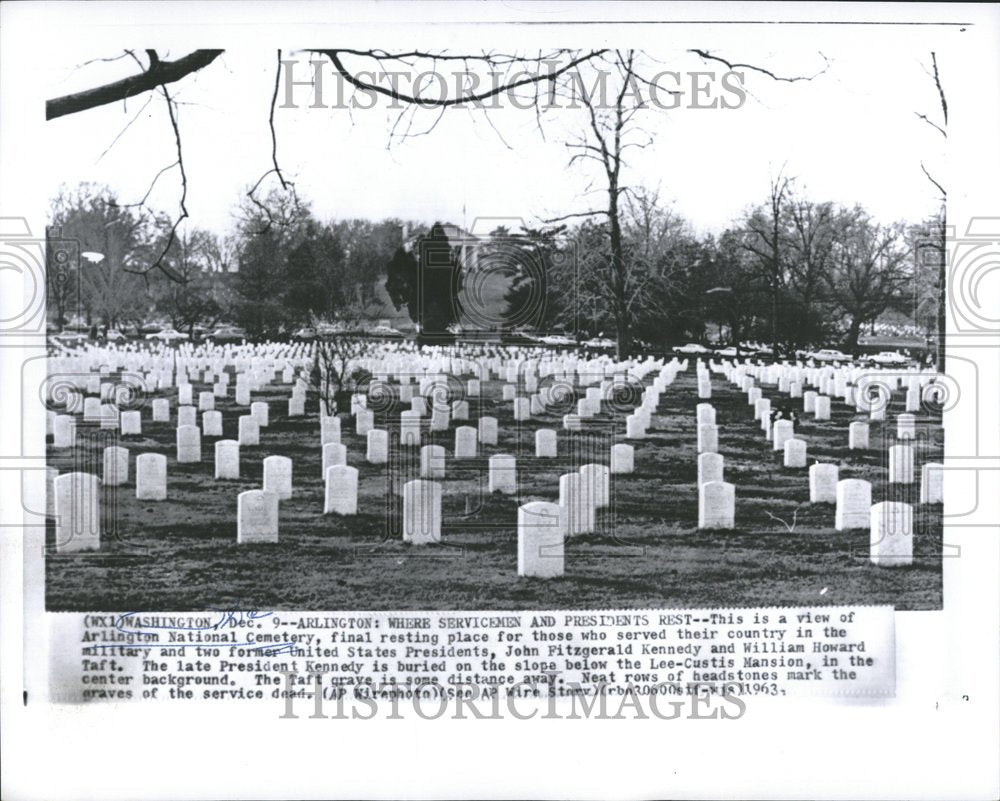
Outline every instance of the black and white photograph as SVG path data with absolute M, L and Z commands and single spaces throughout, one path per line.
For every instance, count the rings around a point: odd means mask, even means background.
M 53 518 L 46 557 L 46 609 L 74 611 L 225 608 L 482 609 L 890 603 L 903 610 L 941 607 L 942 410 L 954 392 L 945 375 L 944 185 L 948 105 L 938 54 L 903 45 L 895 55 L 891 83 L 865 80 L 886 55 L 816 51 L 588 48 L 472 53 L 364 50 L 280 50 L 269 54 L 129 49 L 66 61 L 65 94 L 46 101 L 47 124 L 65 145 L 47 223 L 48 465 Z
M 3 251 L 6 465 L 18 551 L 7 589 L 23 608 L 23 715 L 35 704 L 117 708 L 125 701 L 176 701 L 267 709 L 268 721 L 328 717 L 346 696 L 374 707 L 404 697 L 419 718 L 422 681 L 453 701 L 465 686 L 522 721 L 510 698 L 547 699 L 552 715 L 584 697 L 625 698 L 662 720 L 655 696 L 674 698 L 674 717 L 697 718 L 700 697 L 735 728 L 785 697 L 816 696 L 882 722 L 895 704 L 974 715 L 993 744 L 996 660 L 968 630 L 996 632 L 997 612 L 967 605 L 996 598 L 1000 214 L 981 188 L 997 178 L 997 64 L 995 7 L 913 5 L 562 3 L 129 4 L 69 2 L 5 4 Z M 540 783 L 537 797 L 650 796 L 599 783 L 577 796 Z M 411 795 L 389 779 L 382 789 L 327 788 L 314 797 Z M 965 797 L 989 797 L 988 781 L 968 770 Z M 654 797 L 697 794 L 688 774 Z M 790 776 L 783 793 L 824 795 Z M 45 56 L 19 77 L 29 42 Z M 757 781 L 743 792 L 774 798 L 779 788 Z M 474 781 L 451 788 L 496 796 Z M 876 781 L 866 793 L 899 798 Z M 533 794 L 516 782 L 503 797 Z

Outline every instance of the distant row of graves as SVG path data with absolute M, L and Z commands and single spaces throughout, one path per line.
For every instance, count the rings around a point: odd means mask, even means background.
M 662 398 L 692 365 L 677 359 L 618 360 L 510 347 L 441 346 L 417 351 L 382 341 L 346 367 L 372 377 L 349 396 L 349 408 L 329 414 L 317 403 L 313 446 L 320 452 L 324 492 L 315 513 L 345 516 L 358 514 L 359 461 L 391 467 L 394 452 L 410 452 L 416 475 L 400 482 L 402 539 L 417 547 L 441 541 L 443 480 L 453 464 L 485 458 L 488 493 L 516 494 L 519 463 L 515 454 L 496 452 L 500 420 L 478 412 L 476 400 L 499 388 L 499 401 L 510 406 L 512 425 L 533 430 L 535 458 L 552 459 L 595 420 L 614 417 L 614 434 L 600 451 L 588 450 L 588 462 L 558 477 L 558 501 L 530 501 L 516 511 L 517 567 L 519 576 L 552 577 L 565 573 L 567 541 L 593 532 L 599 511 L 610 506 L 613 482 L 627 481 L 636 464 L 635 444 L 645 439 Z M 178 348 L 89 347 L 73 355 L 51 358 L 47 433 L 54 453 L 78 448 L 80 427 L 116 432 L 121 442 L 104 448 L 100 474 L 49 469 L 49 513 L 55 519 L 55 549 L 59 554 L 101 549 L 101 488 L 134 486 L 135 501 L 168 501 L 170 464 L 205 465 L 203 480 L 223 482 L 242 477 L 241 449 L 264 444 L 273 414 L 302 419 L 314 394 L 312 343 L 182 347 Z M 725 455 L 719 452 L 720 421 L 711 402 L 713 387 L 725 381 L 745 394 L 747 411 L 760 424 L 762 445 L 782 454 L 784 467 L 806 470 L 810 504 L 831 504 L 834 530 L 870 529 L 870 562 L 882 566 L 913 562 L 913 504 L 895 500 L 873 503 L 871 482 L 855 478 L 839 479 L 837 464 L 809 462 L 809 442 L 795 430 L 799 414 L 832 426 L 831 403 L 847 404 L 857 416 L 842 433 L 852 451 L 871 449 L 871 424 L 894 425 L 895 441 L 888 449 L 887 484 L 920 485 L 919 504 L 941 504 L 943 468 L 939 462 L 917 463 L 917 414 L 943 390 L 930 370 L 884 371 L 858 368 L 695 360 L 698 528 L 724 530 L 737 527 L 738 486 L 725 480 Z M 234 503 L 238 544 L 277 543 L 281 504 L 296 493 L 294 460 L 280 453 L 262 459 L 262 486 L 239 493 Z M 131 452 L 128 439 L 142 437 L 144 422 L 174 423 L 173 454 Z M 239 410 L 236 439 L 225 439 L 219 402 L 233 400 Z M 279 411 L 253 396 L 265 390 L 288 391 L 287 407 Z M 341 435 L 345 425 L 364 441 L 365 450 L 351 453 Z M 902 391 L 905 411 L 886 419 L 890 402 Z M 538 420 L 561 410 L 561 431 Z

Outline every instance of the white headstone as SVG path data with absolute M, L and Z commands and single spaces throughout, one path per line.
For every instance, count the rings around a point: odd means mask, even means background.
M 290 458 L 278 455 L 267 456 L 263 461 L 263 477 L 262 490 L 272 492 L 281 500 L 292 498 L 292 462 Z
M 214 444 L 215 466 L 214 478 L 226 480 L 240 478 L 240 446 L 237 440 L 219 440 Z
M 578 431 L 582 430 L 582 420 L 579 414 L 567 414 L 563 416 L 563 426 L 564 430 L 573 431 Z
M 197 409 L 193 406 L 178 406 L 178 427 L 183 426 L 193 426 L 197 425 Z
M 374 411 L 367 409 L 359 409 L 355 416 L 355 433 L 359 436 L 363 436 L 370 432 L 375 427 Z
M 943 491 L 944 467 L 939 463 L 926 463 L 922 467 L 921 476 L 920 503 L 933 504 L 940 504 L 944 502 Z
M 529 420 L 531 416 L 530 411 L 530 402 L 528 398 L 523 396 L 514 398 L 514 421 L 522 421 Z
M 626 439 L 644 439 L 646 435 L 646 430 L 645 419 L 635 414 L 631 414 L 626 417 Z
M 64 553 L 88 550 L 100 550 L 100 493 L 98 477 L 87 473 L 72 472 L 61 475 L 54 480 L 55 496 L 55 540 L 57 552 Z
M 710 481 L 700 485 L 699 494 L 698 529 L 733 529 L 735 524 L 735 488 L 733 484 L 720 481 Z
M 870 510 L 870 560 L 873 564 L 881 566 L 900 566 L 912 564 L 913 559 L 913 509 L 909 504 L 897 502 L 882 502 L 872 506 Z
M 914 479 L 914 457 L 912 445 L 904 444 L 899 444 L 889 447 L 888 474 L 888 482 L 893 483 L 912 483 Z
M 724 457 L 717 453 L 703 453 L 698 456 L 698 486 L 711 481 L 720 482 L 724 481 Z
M 490 457 L 488 461 L 488 489 L 489 493 L 498 492 L 505 494 L 515 494 L 517 488 L 516 461 L 514 456 L 499 454 Z
M 792 438 L 786 441 L 784 445 L 783 463 L 785 467 L 800 468 L 806 466 L 807 456 L 807 446 L 806 441 Z
M 409 410 L 400 413 L 400 445 L 406 447 L 419 447 L 421 442 L 421 416 Z
M 57 415 L 53 424 L 53 447 L 58 448 L 69 448 L 74 446 L 76 434 L 76 426 L 75 417 L 71 415 Z
M 300 396 L 294 396 L 288 399 L 288 417 L 295 417 L 304 416 L 305 412 L 305 398 Z
M 716 410 L 711 404 L 705 403 L 699 403 L 696 407 L 696 418 L 697 424 L 716 424 Z
M 249 490 L 238 494 L 237 515 L 237 542 L 241 544 L 264 543 L 278 543 L 278 513 L 279 501 L 276 494 L 262 490 Z
M 430 430 L 436 432 L 447 431 L 450 425 L 450 412 L 446 409 L 434 408 L 431 413 L 430 426 Z
M 215 396 L 213 392 L 200 392 L 198 398 L 198 409 L 203 412 L 206 411 L 214 410 L 215 406 Z
M 777 420 L 773 422 L 772 433 L 772 449 L 778 451 L 783 451 L 786 443 L 794 437 L 794 423 L 790 420 Z
M 165 455 L 152 453 L 138 455 L 136 462 L 136 498 L 140 500 L 165 500 L 167 496 L 167 460 Z
M 613 474 L 629 474 L 633 472 L 634 468 L 634 450 L 632 446 L 624 443 L 619 443 L 612 446 L 611 450 L 610 471 Z
M 196 425 L 181 425 L 176 430 L 176 459 L 178 463 L 190 463 L 201 462 L 201 436 L 200 431 Z
M 46 467 L 46 518 L 55 518 L 55 480 L 59 474 L 58 469 L 54 467 Z
M 831 406 L 830 397 L 825 395 L 818 395 L 815 400 L 815 407 L 814 416 L 817 421 L 831 420 Z
M 565 524 L 561 508 L 555 503 L 538 501 L 521 505 L 518 509 L 518 576 L 547 578 L 564 575 L 564 552 Z
M 760 420 L 765 416 L 769 416 L 771 411 L 771 401 L 767 398 L 759 398 L 754 405 L 754 420 Z
M 818 395 L 815 391 L 809 391 L 803 392 L 803 409 L 804 413 L 814 413 L 816 408 L 816 402 Z
M 839 531 L 846 530 L 868 528 L 870 524 L 870 516 L 872 489 L 870 482 L 859 479 L 843 479 L 837 482 L 836 495 L 835 529 Z
M 915 416 L 911 414 L 901 414 L 897 416 L 897 439 L 910 438 L 914 438 L 916 433 L 916 425 Z
M 83 418 L 84 422 L 99 422 L 101 418 L 101 402 L 99 398 L 93 397 L 88 397 L 84 399 L 83 412 Z
M 324 477 L 329 467 L 347 464 L 347 450 L 345 445 L 338 443 L 328 443 L 322 447 L 322 460 L 321 473 Z
M 266 402 L 259 401 L 251 404 L 251 416 L 257 421 L 259 428 L 266 428 L 269 424 L 269 408 Z
M 223 436 L 223 420 L 221 411 L 210 410 L 203 413 L 202 418 L 202 435 L 208 437 L 219 437 Z
M 325 476 L 325 495 L 324 514 L 357 515 L 358 487 L 358 469 L 351 466 L 345 465 L 334 465 L 327 470 Z
M 240 445 L 245 446 L 255 446 L 259 445 L 259 426 L 257 421 L 251 415 L 243 415 L 238 418 L 238 440 Z
M 481 417 L 478 424 L 479 440 L 482 445 L 497 445 L 498 439 L 498 424 L 496 418 L 488 416 Z
M 610 504 L 610 470 L 608 466 L 599 464 L 587 464 L 578 469 L 581 476 L 581 491 L 588 498 L 588 503 L 592 503 L 595 508 L 607 508 Z
M 837 465 L 826 463 L 815 463 L 809 469 L 810 503 L 837 503 L 837 488 L 839 471 Z
M 595 508 L 592 496 L 587 496 L 582 492 L 581 477 L 578 472 L 564 474 L 560 477 L 559 490 L 559 505 L 563 509 L 567 536 L 572 536 L 593 531 L 595 522 Z
M 538 429 L 535 433 L 535 454 L 536 458 L 557 458 L 557 435 L 555 430 L 549 429 Z
M 333 416 L 320 415 L 320 444 L 341 443 L 341 422 L 339 417 Z
M 445 450 L 443 446 L 430 444 L 422 447 L 420 451 L 420 477 L 430 479 L 441 478 L 445 478 Z
M 141 412 L 132 410 L 134 411 L 122 411 L 120 414 L 120 421 L 121 433 L 123 436 L 136 435 L 141 435 L 142 431 L 141 418 Z
M 119 486 L 129 482 L 129 449 L 118 446 L 111 446 L 104 449 L 103 454 L 103 474 L 102 481 L 105 486 Z
M 702 424 L 697 426 L 697 449 L 699 453 L 714 452 L 718 452 L 718 430 L 716 425 L 712 424 Z
M 455 459 L 471 459 L 477 457 L 477 429 L 470 426 L 461 426 L 455 430 Z
M 154 422 L 169 422 L 170 418 L 170 403 L 168 399 L 162 398 L 152 400 L 152 418 Z
M 384 464 L 388 462 L 388 432 L 382 429 L 375 429 L 373 428 L 368 430 L 366 437 L 366 460 L 372 464 Z
M 441 507 L 442 489 L 440 484 L 431 480 L 417 479 L 405 483 L 403 490 L 403 539 L 416 545 L 441 541 Z
M 115 429 L 119 427 L 119 410 L 114 404 L 102 404 L 100 408 L 100 427 L 103 429 Z
M 849 449 L 860 449 L 864 450 L 869 448 L 870 434 L 869 424 L 861 421 L 857 421 L 849 423 Z

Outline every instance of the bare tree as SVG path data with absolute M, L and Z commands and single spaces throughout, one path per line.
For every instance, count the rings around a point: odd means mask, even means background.
M 942 372 L 945 370 L 945 363 L 947 292 L 947 190 L 928 170 L 922 160 L 920 166 L 925 176 L 938 193 L 940 202 L 939 221 L 931 225 L 918 250 L 918 264 L 929 260 L 937 269 L 937 315 L 936 324 L 937 342 L 936 353 L 937 369 Z M 947 99 L 942 86 L 936 54 L 933 50 L 930 54 L 931 60 L 931 68 L 925 70 L 933 81 L 939 104 L 940 113 L 939 122 L 935 122 L 928 115 L 918 112 L 914 112 L 917 117 L 923 121 L 945 139 L 947 139 L 948 111 Z
M 635 279 L 642 274 L 633 270 L 625 251 L 622 218 L 627 195 L 636 191 L 626 183 L 623 173 L 630 150 L 648 148 L 654 139 L 637 122 L 638 115 L 650 107 L 643 99 L 643 86 L 670 95 L 678 92 L 659 85 L 644 76 L 640 66 L 642 52 L 634 50 L 614 50 L 596 57 L 591 64 L 596 73 L 595 87 L 600 87 L 601 91 L 587 91 L 578 72 L 559 85 L 553 85 L 552 92 L 582 103 L 587 123 L 564 144 L 572 152 L 568 165 L 594 163 L 602 175 L 606 199 L 603 208 L 574 213 L 546 220 L 550 224 L 574 218 L 596 216 L 606 219 L 609 244 L 609 261 L 605 283 L 611 316 L 615 324 L 618 358 L 627 358 L 632 348 L 632 322 L 635 309 L 643 294 Z M 607 76 L 612 76 L 612 86 L 606 87 Z
M 792 257 L 788 263 L 788 281 L 790 290 L 794 296 L 797 311 L 792 329 L 788 331 L 794 346 L 819 339 L 826 327 L 827 317 L 821 313 L 819 308 L 825 298 L 826 278 L 832 270 L 833 253 L 840 229 L 838 216 L 832 202 L 817 203 L 796 198 L 788 207 L 788 215 L 790 224 L 789 247 Z
M 624 250 L 620 210 L 627 190 L 622 173 L 627 150 L 649 146 L 650 140 L 633 121 L 644 106 L 639 88 L 668 95 L 680 94 L 656 82 L 663 71 L 641 70 L 639 64 L 645 55 L 640 51 L 599 49 L 579 50 L 561 48 L 534 53 L 486 51 L 471 54 L 438 51 L 335 48 L 306 51 L 324 56 L 334 68 L 336 75 L 362 97 L 384 96 L 399 113 L 390 130 L 390 140 L 432 132 L 445 111 L 452 108 L 483 112 L 483 118 L 493 127 L 487 110 L 502 96 L 519 99 L 520 107 L 534 108 L 541 132 L 541 99 L 556 97 L 561 89 L 581 87 L 581 68 L 588 67 L 601 81 L 609 72 L 617 81 L 610 104 L 584 90 L 579 93 L 589 117 L 582 136 L 567 143 L 574 152 L 571 162 L 592 160 L 600 165 L 606 185 L 607 202 L 603 210 L 568 215 L 580 217 L 600 213 L 606 215 L 610 251 L 609 278 L 611 311 L 616 325 L 619 357 L 626 357 L 631 351 L 631 319 L 634 299 Z M 49 118 L 99 106 L 155 89 L 164 95 L 176 144 L 177 160 L 156 174 L 153 183 L 166 171 L 178 167 L 181 185 L 179 208 L 169 240 L 186 216 L 187 181 L 175 105 L 166 86 L 214 63 L 221 51 L 198 51 L 172 62 L 162 61 L 154 50 L 147 50 L 148 65 L 143 63 L 132 50 L 124 53 L 139 65 L 141 72 L 127 79 L 48 102 Z M 261 204 L 254 195 L 269 175 L 277 178 L 283 191 L 294 193 L 294 184 L 286 179 L 279 164 L 274 117 L 284 65 L 278 50 L 274 86 L 267 117 L 272 144 L 271 165 L 247 192 L 248 199 L 264 211 L 269 204 Z M 403 90 L 395 79 L 405 73 L 435 73 L 445 65 L 460 81 L 442 91 L 440 86 Z M 817 76 L 782 77 L 763 67 L 731 61 L 702 49 L 691 49 L 702 60 L 723 64 L 731 71 L 748 70 L 782 81 L 810 80 Z M 413 130 L 414 118 L 421 108 L 438 112 L 428 128 Z M 164 269 L 165 250 L 146 270 Z M 378 75 L 394 77 L 388 86 L 378 81 Z M 484 74 L 491 78 L 486 86 L 480 88 Z
M 358 388 L 358 362 L 371 348 L 370 340 L 358 335 L 377 306 L 377 300 L 359 291 L 352 303 L 341 306 L 332 318 L 323 319 L 313 316 L 311 325 L 317 336 L 313 344 L 313 364 L 310 374 L 310 387 L 315 393 L 325 414 L 329 416 L 336 413 L 338 402 L 348 390 Z
M 833 269 L 827 274 L 831 297 L 850 322 L 843 346 L 852 349 L 856 348 L 860 331 L 864 324 L 875 320 L 899 298 L 901 291 L 913 277 L 907 266 L 911 250 L 906 240 L 905 227 L 900 224 L 885 226 L 875 223 L 863 209 L 856 208 L 843 213 L 845 219 L 843 232 L 832 259 Z
M 779 299 L 785 285 L 787 256 L 785 252 L 788 209 L 790 203 L 792 179 L 784 175 L 783 170 L 772 180 L 767 202 L 750 213 L 746 222 L 746 235 L 743 246 L 757 258 L 752 263 L 766 284 L 770 301 L 770 327 L 772 350 L 777 356 L 779 343 L 778 324 Z

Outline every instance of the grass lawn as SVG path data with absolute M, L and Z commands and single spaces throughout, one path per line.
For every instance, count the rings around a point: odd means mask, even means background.
M 471 419 L 487 413 L 499 418 L 500 445 L 480 449 L 480 459 L 453 461 L 454 429 L 424 440 L 444 445 L 449 455 L 444 486 L 442 543 L 416 547 L 403 543 L 398 532 L 399 500 L 390 487 L 417 475 L 416 449 L 397 456 L 393 483 L 386 467 L 365 462 L 365 438 L 354 435 L 354 420 L 341 415 L 348 462 L 359 469 L 359 514 L 352 518 L 324 515 L 317 408 L 311 399 L 304 418 L 286 417 L 289 386 L 272 385 L 252 398 L 270 402 L 271 426 L 261 430 L 261 446 L 241 448 L 241 480 L 213 480 L 214 438 L 202 437 L 202 463 L 179 465 L 175 460 L 176 389 L 172 391 L 172 423 L 151 423 L 148 409 L 143 410 L 143 436 L 121 438 L 130 451 L 130 483 L 106 493 L 103 512 L 110 523 L 98 554 L 47 554 L 46 600 L 49 611 L 185 611 L 218 608 L 274 610 L 481 610 L 754 606 L 773 605 L 890 604 L 901 610 L 941 608 L 941 506 L 915 505 L 914 565 L 906 567 L 875 567 L 868 562 L 868 531 L 835 532 L 833 504 L 809 504 L 808 469 L 786 469 L 763 435 L 743 394 L 717 374 L 711 380 L 726 480 L 736 485 L 736 530 L 697 531 L 695 376 L 692 364 L 663 394 L 646 440 L 635 442 L 635 473 L 612 478 L 612 508 L 601 513 L 598 533 L 567 540 L 564 578 L 542 580 L 517 577 L 516 507 L 531 500 L 557 500 L 559 475 L 592 460 L 593 448 L 561 429 L 562 407 L 523 424 L 512 421 L 512 402 L 501 402 L 501 381 L 485 383 L 481 400 L 471 399 Z M 819 423 L 803 415 L 795 434 L 808 442 L 808 460 L 838 464 L 840 478 L 862 478 L 873 483 L 873 500 L 918 500 L 920 465 L 942 459 L 943 439 L 939 415 L 919 414 L 915 484 L 888 486 L 883 431 L 903 409 L 904 390 L 896 392 L 885 423 L 872 423 L 872 450 L 848 451 L 847 424 L 856 417 L 853 407 L 832 399 L 833 420 Z M 236 545 L 237 493 L 260 487 L 263 457 L 275 454 L 293 458 L 294 498 L 280 503 L 280 543 L 272 545 Z M 168 455 L 168 501 L 135 500 L 135 457 L 149 451 Z M 486 493 L 486 458 L 495 453 L 516 454 L 519 491 L 517 497 Z M 49 464 L 64 472 L 76 469 L 99 473 L 102 442 L 95 439 L 72 451 L 49 449 Z M 540 427 L 558 428 L 560 458 L 534 459 L 534 431 Z M 237 439 L 237 417 L 250 411 L 234 404 L 231 391 L 216 407 L 224 412 L 224 438 Z M 624 416 L 601 415 L 598 429 L 624 434 Z M 779 399 L 774 386 L 764 388 L 764 397 Z

